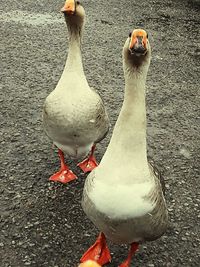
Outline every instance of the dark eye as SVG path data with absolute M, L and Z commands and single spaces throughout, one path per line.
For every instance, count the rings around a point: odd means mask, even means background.
M 80 5 L 80 2 L 79 1 L 75 2 L 78 4 L 76 5 Z
M 131 31 L 129 34 L 129 37 L 131 37 L 132 33 Z

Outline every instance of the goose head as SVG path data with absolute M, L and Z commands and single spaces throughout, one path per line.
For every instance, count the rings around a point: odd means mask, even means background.
M 139 69 L 143 67 L 144 66 L 149 66 L 150 62 L 151 54 L 151 50 L 148 38 L 148 35 L 146 31 L 142 29 L 134 29 L 129 35 L 125 43 L 123 50 L 124 63 L 130 67 L 132 66 L 135 69 Z
M 65 4 L 64 5 L 61 9 L 61 12 L 63 12 L 65 19 L 69 28 L 79 29 L 79 31 L 80 31 L 84 24 L 85 15 L 85 11 L 83 7 L 79 1 L 73 0 L 66 0 Z
M 78 267 L 101 267 L 99 264 L 94 261 L 90 260 L 89 260 L 85 262 L 80 264 Z

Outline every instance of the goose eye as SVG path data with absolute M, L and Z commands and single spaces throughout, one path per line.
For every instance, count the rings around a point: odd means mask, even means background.
M 132 33 L 131 31 L 129 34 L 129 37 L 131 37 Z
M 79 1 L 75 2 L 78 4 L 76 5 L 80 5 L 80 2 Z

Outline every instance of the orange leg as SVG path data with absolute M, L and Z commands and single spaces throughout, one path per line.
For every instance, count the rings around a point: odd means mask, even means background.
M 49 178 L 50 181 L 54 181 L 64 183 L 64 184 L 69 182 L 77 178 L 77 177 L 69 168 L 65 163 L 64 158 L 64 153 L 59 149 L 58 148 L 58 153 L 60 158 L 61 166 L 60 170 Z
M 139 244 L 134 242 L 134 243 L 131 244 L 131 249 L 130 247 L 129 253 L 127 259 L 118 267 L 130 267 L 131 260 L 133 255 L 134 255 L 137 250 L 139 246 Z
M 79 167 L 83 170 L 84 173 L 90 172 L 91 171 L 98 166 L 98 164 L 95 158 L 94 153 L 94 152 L 96 145 L 93 145 L 91 151 L 91 152 L 88 158 L 87 158 L 78 164 L 76 165 Z
M 84 262 L 88 260 L 92 260 L 97 262 L 98 264 L 103 265 L 109 262 L 111 262 L 111 257 L 110 252 L 108 248 L 106 243 L 106 239 L 105 235 L 101 232 L 98 237 L 96 241 L 84 254 L 79 261 Z

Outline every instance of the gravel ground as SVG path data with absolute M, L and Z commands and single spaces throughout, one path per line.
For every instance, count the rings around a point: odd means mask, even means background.
M 14 0 L 1 1 L 0 28 L 0 51 L 1 55 L 0 72 L 0 96 L 1 109 L 0 118 L 1 128 L 0 139 L 1 145 L 0 156 L 1 194 L 0 255 L 2 267 L 44 266 L 53 267 L 75 267 L 82 253 L 95 241 L 98 231 L 84 215 L 80 205 L 81 194 L 85 177 L 71 162 L 72 167 L 80 179 L 67 185 L 49 183 L 48 178 L 59 166 L 57 154 L 52 150 L 50 141 L 44 134 L 41 123 L 41 111 L 44 100 L 57 84 L 65 64 L 67 48 L 67 31 L 63 17 L 59 10 L 64 2 L 59 0 L 28 0 L 14 1 Z M 98 89 L 104 99 L 110 115 L 112 128 L 116 120 L 122 103 L 124 83 L 122 68 L 121 50 L 127 36 L 134 27 L 142 26 L 149 32 L 153 56 L 147 83 L 148 135 L 149 154 L 161 169 L 166 182 L 166 196 L 170 217 L 170 226 L 165 235 L 157 241 L 144 244 L 134 258 L 132 266 L 161 267 L 173 267 L 177 266 L 198 267 L 200 262 L 199 210 L 200 198 L 199 181 L 200 143 L 199 76 L 200 50 L 199 35 L 200 22 L 199 18 L 200 4 L 199 0 L 177 0 L 105 1 L 83 0 L 87 15 L 83 46 L 83 56 L 86 74 L 90 85 Z M 115 267 L 124 260 L 127 254 L 127 247 L 110 244 L 114 261 L 108 266 Z M 107 137 L 98 147 L 96 155 L 100 161 L 110 138 L 112 130 Z

